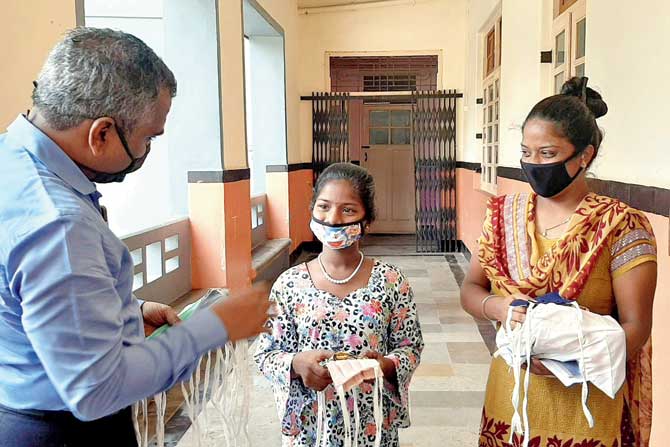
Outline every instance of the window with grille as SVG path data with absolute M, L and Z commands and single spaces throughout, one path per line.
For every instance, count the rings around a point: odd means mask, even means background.
M 437 90 L 438 58 L 435 54 L 422 56 L 333 56 L 329 57 L 330 69 L 331 91 L 336 92 L 381 92 L 431 90 Z
M 417 88 L 417 75 L 373 75 L 371 76 L 363 76 L 363 91 L 368 92 L 404 91 L 415 91 Z

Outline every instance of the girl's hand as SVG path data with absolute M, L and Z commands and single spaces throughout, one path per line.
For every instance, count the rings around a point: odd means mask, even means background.
M 322 361 L 330 358 L 334 353 L 328 350 L 311 350 L 298 353 L 293 357 L 292 368 L 296 376 L 300 377 L 305 386 L 316 391 L 321 391 L 327 387 L 332 381 L 328 369 L 321 365 Z
M 380 366 L 384 375 L 385 379 L 394 382 L 396 375 L 396 367 L 394 362 L 390 359 L 384 356 L 380 353 L 376 351 L 368 351 L 363 354 L 363 357 L 377 360 L 380 364 Z

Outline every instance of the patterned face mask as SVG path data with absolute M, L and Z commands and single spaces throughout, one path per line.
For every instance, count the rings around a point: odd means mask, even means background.
M 357 446 L 360 427 L 360 417 L 356 392 L 352 393 L 353 398 L 354 428 L 353 445 L 351 434 L 351 421 L 345 393 L 356 387 L 366 380 L 374 380 L 373 409 L 376 428 L 375 447 L 380 446 L 383 419 L 382 396 L 382 384 L 383 376 L 379 362 L 374 359 L 366 359 L 351 358 L 344 360 L 338 360 L 337 353 L 333 361 L 327 361 L 325 365 L 330 373 L 339 401 L 344 421 L 345 431 L 344 447 Z M 322 391 L 317 393 L 318 405 L 316 447 L 321 447 L 322 442 L 327 443 L 323 435 L 326 424 L 325 417 L 323 410 L 326 406 L 325 393 Z
M 325 222 L 312 217 L 310 228 L 319 241 L 325 246 L 332 249 L 338 250 L 350 247 L 362 238 L 365 219 L 359 221 L 343 225 L 331 225 Z

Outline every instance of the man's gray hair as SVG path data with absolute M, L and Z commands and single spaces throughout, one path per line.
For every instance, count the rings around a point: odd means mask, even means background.
M 33 103 L 51 126 L 59 130 L 65 130 L 76 126 L 86 119 L 95 119 L 106 116 L 114 118 L 118 126 L 128 133 L 132 132 L 145 115 L 153 111 L 160 91 L 165 88 L 173 98 L 176 94 L 176 81 L 173 74 L 161 59 L 140 39 L 124 32 L 106 29 L 80 27 L 67 32 L 64 38 L 51 51 L 39 75 L 32 95 Z

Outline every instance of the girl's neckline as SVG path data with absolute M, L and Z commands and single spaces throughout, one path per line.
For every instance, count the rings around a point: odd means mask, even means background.
M 341 301 L 355 295 L 364 290 L 370 290 L 372 283 L 373 279 L 377 273 L 378 266 L 380 265 L 380 261 L 372 257 L 373 265 L 368 279 L 365 286 L 353 290 L 345 295 L 341 297 L 333 293 L 317 287 L 313 279 L 310 271 L 307 265 L 307 261 L 302 264 L 307 272 L 310 283 L 312 288 L 319 292 L 329 295 L 336 298 Z

